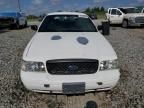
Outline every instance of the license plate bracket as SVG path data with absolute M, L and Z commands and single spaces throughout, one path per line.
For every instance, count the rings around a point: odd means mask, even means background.
M 83 94 L 85 91 L 85 83 L 83 82 L 79 82 L 81 83 L 63 83 L 62 86 L 63 90 L 63 94 Z

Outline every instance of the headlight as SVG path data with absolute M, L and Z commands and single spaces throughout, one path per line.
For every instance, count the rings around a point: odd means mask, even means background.
M 45 67 L 43 63 L 41 62 L 36 62 L 26 61 L 22 61 L 22 71 L 29 72 L 45 72 Z
M 135 21 L 135 17 L 130 17 L 129 20 L 134 22 Z
M 106 60 L 108 61 L 104 61 L 100 62 L 100 71 L 114 69 L 118 69 L 118 60 Z

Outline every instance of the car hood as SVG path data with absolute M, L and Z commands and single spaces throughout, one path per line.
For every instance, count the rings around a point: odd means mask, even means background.
M 144 13 L 128 13 L 130 14 L 125 14 L 125 17 L 144 17 Z
M 36 33 L 36 34 L 29 43 L 28 46 L 27 46 L 23 56 L 23 59 L 29 61 L 29 60 L 36 61 L 45 61 L 55 59 L 70 59 L 75 58 L 75 59 L 79 58 L 92 59 L 107 60 L 116 59 L 117 57 L 115 52 L 112 47 L 106 39 L 98 32 L 90 32 L 84 33 L 86 32 L 80 33 L 75 33 L 71 32 L 63 33 L 57 32 L 59 33 L 54 32 L 56 33 Z M 80 41 L 84 41 L 88 43 L 81 43 Z M 78 40 L 79 37 L 82 40 Z M 60 38 L 61 36 L 61 40 Z M 56 37 L 58 38 L 55 38 Z M 56 39 L 53 39 L 54 38 Z

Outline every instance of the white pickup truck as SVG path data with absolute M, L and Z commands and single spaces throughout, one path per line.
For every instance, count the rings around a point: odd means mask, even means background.
M 37 92 L 54 93 L 73 94 L 82 93 L 93 91 L 108 90 L 113 88 L 117 83 L 120 77 L 120 72 L 119 72 L 117 56 L 114 50 L 110 44 L 98 30 L 95 26 L 90 18 L 86 14 L 73 12 L 58 12 L 54 13 L 49 13 L 44 19 L 38 29 L 36 25 L 32 26 L 32 30 L 38 30 L 27 46 L 24 52 L 21 73 L 21 79 L 26 88 L 33 91 Z
M 137 8 L 133 7 L 122 7 L 118 8 L 109 8 L 107 13 L 106 14 L 107 21 L 108 19 L 110 22 L 110 24 L 122 24 L 122 27 L 127 28 L 129 26 L 144 26 L 144 15 L 143 13 L 139 13 L 137 10 Z

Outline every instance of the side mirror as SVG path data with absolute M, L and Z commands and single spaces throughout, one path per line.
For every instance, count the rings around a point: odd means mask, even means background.
M 110 33 L 110 22 L 108 21 L 103 21 L 102 24 L 102 33 L 103 35 L 107 35 L 107 37 Z
M 32 30 L 37 31 L 38 30 L 38 26 L 36 25 L 32 25 L 31 28 Z
M 110 22 L 108 21 L 104 21 L 103 20 L 102 25 L 98 25 L 97 28 L 98 30 L 102 30 L 102 34 L 105 35 L 107 35 L 107 37 L 110 33 Z
M 98 30 L 102 30 L 102 25 L 98 25 L 97 28 Z
M 120 16 L 123 14 L 119 13 L 117 14 Z

